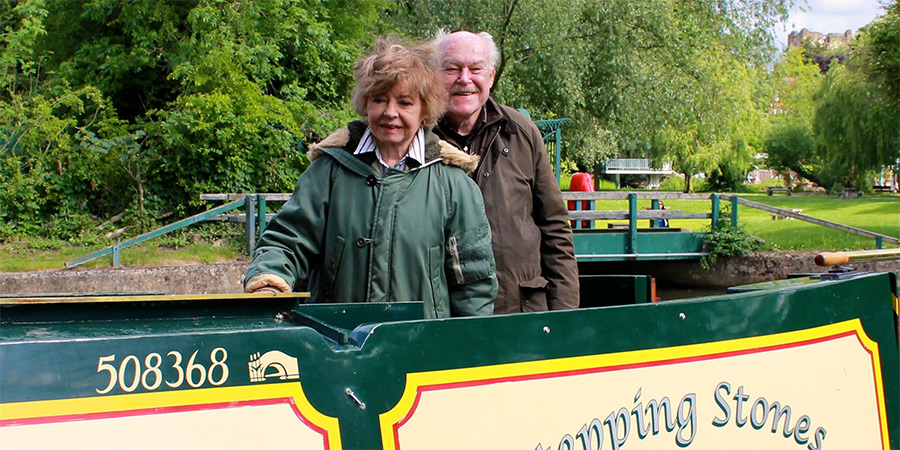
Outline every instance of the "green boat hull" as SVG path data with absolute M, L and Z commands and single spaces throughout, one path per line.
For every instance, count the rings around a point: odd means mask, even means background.
M 604 449 L 664 449 L 765 448 L 769 449 L 900 448 L 900 399 L 895 274 L 879 273 L 802 278 L 758 285 L 721 296 L 654 303 L 646 279 L 608 284 L 596 279 L 586 285 L 596 298 L 614 296 L 621 305 L 493 317 L 423 320 L 419 303 L 303 305 L 290 296 L 220 296 L 214 299 L 113 299 L 83 303 L 14 302 L 0 308 L 0 442 L 3 448 L 245 448 L 250 445 L 274 448 L 385 449 L 445 448 Z

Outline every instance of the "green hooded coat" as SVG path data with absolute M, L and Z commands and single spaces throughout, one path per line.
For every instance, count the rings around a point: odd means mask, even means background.
M 245 289 L 249 292 L 264 286 L 272 286 L 284 292 L 309 289 L 312 302 L 366 302 L 423 301 L 426 318 L 491 314 L 497 287 L 490 231 L 479 189 L 460 167 L 474 168 L 478 161 L 439 139 L 426 129 L 426 161 L 420 166 L 407 171 L 391 169 L 385 175 L 353 153 L 366 127 L 365 123 L 353 122 L 345 129 L 335 133 L 310 151 L 311 164 L 298 181 L 293 195 L 270 223 L 260 238 L 245 278 Z

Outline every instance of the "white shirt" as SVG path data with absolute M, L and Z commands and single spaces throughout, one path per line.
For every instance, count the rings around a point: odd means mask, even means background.
M 420 165 L 424 163 L 425 157 L 424 129 L 420 127 L 413 139 L 410 145 L 407 153 L 397 164 L 390 166 L 385 162 L 371 132 L 371 128 L 367 128 L 358 145 L 356 150 L 354 151 L 354 155 L 374 152 L 382 166 L 382 175 L 386 174 L 388 169 L 391 167 L 398 170 L 405 171 L 407 167 L 407 162 L 408 158 L 414 160 Z

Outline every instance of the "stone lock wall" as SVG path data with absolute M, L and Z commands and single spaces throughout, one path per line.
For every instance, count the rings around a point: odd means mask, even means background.
M 144 294 L 210 294 L 243 292 L 243 277 L 250 262 L 244 262 L 164 267 L 136 267 L 89 269 L 69 269 L 19 273 L 0 273 L 0 295 L 92 294 L 115 293 Z M 755 253 L 743 257 L 722 259 L 710 270 L 705 270 L 695 261 L 646 262 L 633 266 L 620 262 L 599 268 L 598 273 L 624 273 L 653 275 L 662 283 L 717 288 L 783 279 L 794 273 L 826 273 L 831 268 L 814 265 L 814 253 Z M 900 260 L 878 262 L 856 263 L 847 265 L 860 271 L 881 271 L 900 272 Z
M 243 292 L 243 277 L 249 262 L 237 262 L 205 265 L 192 265 L 165 267 L 131 267 L 96 269 L 71 269 L 16 273 L 0 273 L 0 295 L 47 294 L 63 293 L 68 295 L 75 294 L 125 293 L 136 294 L 202 294 L 235 293 Z

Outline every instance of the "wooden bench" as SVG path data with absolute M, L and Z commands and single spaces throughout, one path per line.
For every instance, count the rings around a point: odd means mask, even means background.
M 873 185 L 872 187 L 875 192 L 893 192 L 894 190 L 891 186 L 885 185 Z
M 784 193 L 789 196 L 791 195 L 791 190 L 785 187 L 781 186 L 770 186 L 766 188 L 767 196 L 771 196 L 776 192 Z
M 845 199 L 854 199 L 862 197 L 862 193 L 858 191 L 854 188 L 847 188 L 838 193 L 838 198 Z
M 772 212 L 770 215 L 772 220 L 787 219 L 789 220 L 792 219 L 790 216 L 786 216 L 781 214 Z M 793 213 L 802 213 L 802 209 L 787 209 L 787 211 L 789 211 Z

